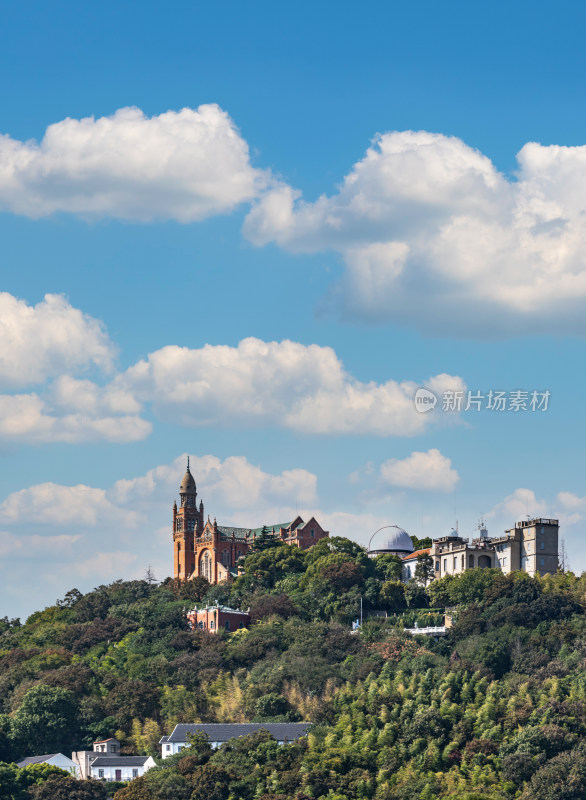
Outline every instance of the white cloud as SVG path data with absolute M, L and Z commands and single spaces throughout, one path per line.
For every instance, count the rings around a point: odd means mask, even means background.
M 124 415 L 118 416 L 87 413 L 57 413 L 40 395 L 34 393 L 16 395 L 0 395 L 0 441 L 7 443 L 23 443 L 34 444 L 54 442 L 73 443 L 98 441 L 127 442 L 142 440 L 151 432 L 152 424 L 136 415 Z M 96 394 L 100 391 L 96 386 Z
M 264 506 L 288 502 L 293 498 L 302 504 L 309 504 L 315 501 L 317 482 L 316 476 L 305 469 L 286 470 L 276 475 L 265 472 L 241 456 L 232 456 L 223 460 L 211 455 L 191 457 L 191 470 L 196 478 L 199 496 L 204 499 L 207 509 L 212 511 L 217 507 L 228 510 L 248 510 Z M 179 484 L 185 469 L 186 455 L 181 455 L 170 464 L 159 466 L 136 478 L 118 480 L 106 495 L 114 503 L 127 506 L 136 503 L 143 503 L 148 500 L 159 502 L 177 495 Z
M 347 270 L 339 284 L 333 288 L 329 301 L 346 315 L 371 322 L 397 321 L 432 333 L 475 337 L 496 336 L 537 331 L 586 333 L 586 270 L 586 197 L 582 189 L 586 180 L 586 147 L 545 146 L 527 143 L 518 154 L 519 171 L 514 181 L 499 173 L 489 159 L 457 138 L 423 132 L 406 131 L 378 135 L 362 160 L 355 164 L 336 193 L 309 204 L 289 186 L 279 185 L 262 195 L 247 217 L 244 232 L 257 246 L 272 241 L 292 251 L 306 252 L 330 249 L 342 255 Z
M 10 613 L 21 615 L 52 602 L 74 586 L 85 592 L 103 580 L 142 578 L 150 562 L 159 580 L 172 573 L 172 503 L 185 471 L 186 455 L 181 455 L 170 463 L 160 465 L 139 476 L 118 481 L 108 489 L 83 485 L 67 486 L 51 483 L 34 485 L 8 495 L 0 505 L 0 581 L 7 597 L 13 597 L 18 604 Z M 316 501 L 317 476 L 300 467 L 271 474 L 240 456 L 221 459 L 211 455 L 191 457 L 191 467 L 207 512 L 221 524 L 254 527 L 259 524 L 281 522 L 296 517 L 295 503 L 313 505 Z M 31 565 L 36 559 L 35 580 L 30 583 Z
M 70 305 L 63 296 L 48 294 L 35 307 L 7 293 L 0 293 L 0 388 L 13 388 L 35 384 L 44 384 L 40 393 L 18 394 L 0 394 L 0 441 L 4 443 L 84 442 L 91 441 L 129 442 L 145 438 L 151 432 L 151 424 L 140 417 L 141 406 L 132 395 L 111 384 L 103 388 L 88 380 L 81 380 L 64 373 L 81 370 L 93 366 L 109 372 L 116 352 L 102 323 Z M 45 383 L 52 378 L 57 378 L 52 384 Z
M 383 481 L 392 486 L 429 491 L 452 492 L 460 478 L 457 471 L 452 468 L 452 462 L 437 449 L 431 449 L 426 452 L 414 452 L 405 459 L 389 459 L 382 464 L 380 470 Z
M 149 118 L 138 108 L 122 108 L 109 117 L 64 120 L 48 127 L 41 142 L 15 140 L 6 135 L 0 137 L 0 209 L 32 217 L 40 217 L 59 212 L 68 212 L 88 217 L 113 217 L 132 220 L 174 219 L 186 223 L 229 211 L 239 204 L 255 197 L 268 181 L 268 174 L 253 168 L 250 163 L 248 145 L 242 138 L 228 114 L 214 103 L 194 109 L 185 108 L 177 112 L 171 111 Z
M 507 524 L 510 528 L 515 522 L 530 518 L 541 517 L 551 517 L 559 519 L 561 528 L 573 526 L 584 520 L 584 512 L 586 512 L 586 497 L 580 497 L 573 493 L 566 491 L 558 492 L 553 501 L 548 501 L 538 498 L 534 491 L 526 488 L 518 488 L 490 511 L 486 518 L 492 518 L 508 520 Z
M 236 347 L 207 345 L 200 349 L 169 346 L 150 354 L 114 382 L 121 391 L 133 393 L 141 402 L 151 402 L 158 417 L 185 425 L 267 425 L 280 426 L 304 433 L 337 434 L 413 435 L 422 432 L 430 422 L 440 418 L 437 412 L 422 415 L 415 410 L 413 397 L 418 385 L 411 381 L 390 380 L 382 384 L 360 382 L 348 374 L 332 348 L 291 342 L 265 342 L 255 338 L 246 338 Z M 438 375 L 425 382 L 433 390 L 464 390 L 464 383 L 458 376 Z
M 39 523 L 50 526 L 61 525 L 90 526 L 109 521 L 123 527 L 135 526 L 137 522 L 136 512 L 128 511 L 124 513 L 107 499 L 105 490 L 84 485 L 65 486 L 49 482 L 35 485 L 12 493 L 0 504 L 0 520 L 5 523 L 12 522 L 25 522 L 29 524 Z
M 42 555 L 46 556 L 51 553 L 60 553 L 67 552 L 82 538 L 80 534 L 63 534 L 48 536 L 43 536 L 36 534 L 28 536 L 20 536 L 6 532 L 0 532 L 0 556 L 34 559 Z
M 0 387 L 19 387 L 41 383 L 64 372 L 85 367 L 93 364 L 103 369 L 110 369 L 115 352 L 102 323 L 70 305 L 63 296 L 48 293 L 38 305 L 32 306 L 6 292 L 0 292 Z

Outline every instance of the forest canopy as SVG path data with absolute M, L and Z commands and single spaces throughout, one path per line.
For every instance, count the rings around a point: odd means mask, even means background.
M 78 797 L 105 789 L 59 775 L 38 776 L 35 783 L 12 763 L 26 756 L 89 748 L 94 740 L 116 736 L 124 753 L 156 755 L 159 763 L 146 776 L 116 790 L 116 800 L 241 800 L 355 799 L 394 800 L 468 799 L 581 800 L 586 794 L 586 625 L 584 613 L 586 579 L 565 573 L 534 579 L 521 572 L 506 576 L 497 570 L 475 570 L 437 581 L 400 583 L 400 558 L 385 555 L 372 559 L 354 542 L 334 537 L 305 552 L 290 546 L 267 547 L 246 556 L 245 574 L 230 584 L 211 586 L 201 579 L 184 584 L 173 581 L 117 581 L 84 594 L 72 588 L 58 603 L 32 615 L 25 623 L 3 618 L 0 628 L 0 798 Z M 179 755 L 160 762 L 159 738 L 180 722 L 302 721 L 313 723 L 307 738 L 280 747 L 265 732 L 227 743 L 214 752 L 201 737 Z M 188 629 L 185 613 L 196 604 L 216 602 L 251 611 L 251 628 L 233 633 Z M 454 625 L 442 639 L 411 636 L 402 628 L 441 622 L 446 608 Z M 359 617 L 361 601 L 365 622 L 357 632 L 350 624 Z

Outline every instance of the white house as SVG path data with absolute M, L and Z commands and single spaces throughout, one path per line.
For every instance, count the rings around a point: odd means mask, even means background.
M 47 764 L 58 767 L 68 772 L 72 775 L 77 778 L 79 777 L 79 767 L 75 762 L 66 756 L 60 753 L 52 754 L 30 757 L 24 759 L 17 763 L 18 768 L 24 768 L 36 764 Z
M 300 723 L 239 723 L 223 724 L 213 723 L 191 724 L 177 724 L 170 736 L 163 736 L 160 741 L 162 749 L 162 757 L 166 758 L 179 752 L 184 748 L 189 746 L 188 736 L 201 732 L 205 733 L 208 737 L 212 747 L 216 748 L 225 742 L 233 738 L 249 735 L 261 730 L 266 730 L 281 744 L 294 741 L 306 734 L 311 723 L 304 722 Z
M 120 755 L 120 744 L 115 738 L 107 738 L 109 739 L 97 741 L 93 743 L 93 750 L 89 751 L 76 751 L 72 752 L 72 759 L 79 767 L 79 778 L 84 779 L 91 778 L 91 764 L 95 761 L 99 754 L 113 756 Z
M 90 777 L 102 781 L 128 781 L 143 775 L 150 769 L 155 766 L 155 762 L 151 756 L 140 756 L 100 755 L 90 764 Z

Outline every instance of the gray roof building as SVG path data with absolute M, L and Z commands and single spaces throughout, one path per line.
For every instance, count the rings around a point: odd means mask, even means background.
M 100 756 L 91 763 L 92 770 L 95 769 L 107 767 L 138 767 L 143 766 L 150 757 L 148 756 Z
M 22 768 L 35 764 L 40 763 L 44 763 L 49 760 L 60 754 L 54 753 L 56 754 L 48 754 L 39 756 L 29 757 L 17 762 L 17 767 Z
M 169 736 L 162 737 L 160 744 L 173 743 L 186 743 L 188 735 L 203 732 L 208 736 L 211 742 L 225 742 L 232 738 L 249 735 L 265 729 L 278 741 L 293 741 L 306 734 L 311 723 L 307 722 L 299 723 L 225 723 L 177 724 Z

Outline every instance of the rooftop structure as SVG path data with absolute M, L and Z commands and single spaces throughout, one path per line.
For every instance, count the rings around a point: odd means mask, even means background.
M 210 743 L 214 748 L 231 739 L 252 734 L 264 729 L 281 744 L 294 741 L 301 737 L 306 735 L 311 723 L 307 722 L 300 723 L 211 723 L 177 724 L 170 735 L 162 737 L 160 741 L 163 759 L 173 755 L 189 745 L 188 737 L 199 732 L 203 732 L 208 736 Z

